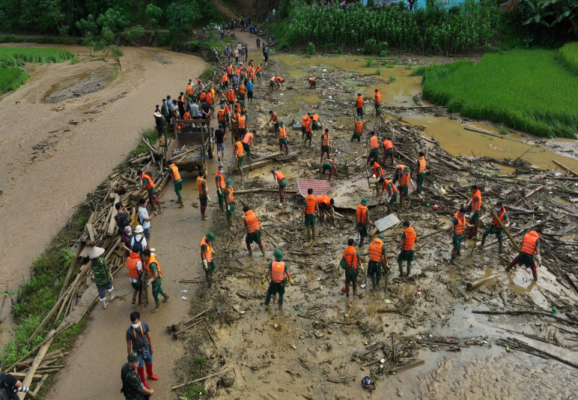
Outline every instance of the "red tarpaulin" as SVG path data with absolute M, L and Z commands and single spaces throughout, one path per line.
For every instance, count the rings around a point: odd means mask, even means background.
M 300 193 L 303 197 L 307 197 L 307 192 L 309 188 L 313 188 L 313 194 L 317 196 L 321 195 L 326 194 L 332 189 L 328 182 L 324 180 L 316 180 L 298 179 L 297 182 L 298 189 Z

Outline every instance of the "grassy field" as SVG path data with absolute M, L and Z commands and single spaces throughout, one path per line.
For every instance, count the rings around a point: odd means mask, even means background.
M 567 69 L 578 76 L 578 41 L 573 43 L 569 43 L 563 46 L 559 51 L 559 60 L 566 69 Z
M 423 76 L 423 97 L 428 101 L 446 106 L 450 112 L 459 112 L 466 117 L 491 120 L 538 136 L 575 138 L 578 130 L 578 80 L 575 75 L 557 61 L 558 50 L 514 50 L 496 54 L 485 54 L 480 62 L 476 64 L 466 61 L 460 61 L 447 65 L 424 67 L 418 69 L 414 74 Z
M 30 75 L 22 72 L 20 68 L 27 62 L 44 64 L 49 63 L 59 63 L 67 60 L 74 59 L 74 54 L 68 51 L 49 49 L 8 47 L 0 47 L 0 94 L 10 91 L 16 90 L 20 85 L 24 84 Z

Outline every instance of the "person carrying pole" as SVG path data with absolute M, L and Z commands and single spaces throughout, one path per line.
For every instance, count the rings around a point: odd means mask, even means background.
M 474 238 L 477 236 L 477 232 L 479 223 L 482 204 L 482 196 L 480 190 L 477 185 L 472 185 L 472 191 L 473 193 L 469 205 L 471 213 L 469 222 L 471 226 L 468 232 L 468 238 Z
M 496 216 L 499 218 L 502 223 L 506 228 L 510 226 L 510 222 L 505 208 L 500 200 L 496 205 L 493 211 L 495 211 L 495 216 L 487 214 L 480 219 L 483 220 L 492 216 L 492 223 L 486 230 L 483 234 L 480 249 L 482 252 L 487 236 L 490 234 L 495 234 L 498 240 L 499 244 L 499 254 L 502 254 L 503 250 L 503 230 L 499 222 L 497 221 Z
M 401 250 L 400 254 L 398 256 L 397 260 L 399 268 L 400 278 L 404 277 L 403 270 L 403 261 L 407 261 L 407 270 L 406 277 L 410 275 L 411 271 L 411 264 L 414 259 L 415 244 L 418 240 L 417 235 L 413 227 L 410 227 L 410 221 L 404 221 L 403 226 L 404 230 L 402 236 L 401 242 L 398 244 L 397 248 Z
M 281 310 L 284 301 L 285 285 L 287 278 L 291 284 L 295 284 L 287 268 L 286 264 L 283 260 L 284 256 L 281 250 L 276 249 L 273 254 L 275 260 L 270 263 L 262 283 L 263 284 L 270 278 L 270 282 L 264 306 L 268 307 L 272 296 L 279 295 L 278 305 Z
M 465 212 L 466 214 L 466 210 L 463 206 L 454 216 L 452 220 L 452 224 L 449 228 L 451 231 L 452 227 L 454 231 L 452 240 L 453 248 L 451 254 L 450 264 L 455 265 L 455 258 L 461 255 L 461 249 L 460 249 L 462 241 L 463 241 L 466 228 L 470 226 L 466 221 Z
M 382 275 L 382 269 L 389 269 L 387 257 L 387 253 L 385 243 L 385 237 L 380 234 L 373 240 L 369 246 L 369 251 L 368 274 L 371 278 L 373 291 L 378 288 Z

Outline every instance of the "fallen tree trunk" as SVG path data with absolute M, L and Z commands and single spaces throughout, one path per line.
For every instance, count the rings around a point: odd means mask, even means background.
M 548 312 L 540 311 L 515 310 L 498 311 L 482 310 L 473 310 L 472 313 L 477 314 L 500 315 L 521 315 L 526 314 L 542 316 L 551 318 L 561 322 L 573 325 L 578 325 L 578 323 L 558 316 Z
M 575 176 L 578 176 L 578 173 L 574 171 L 557 161 L 553 159 L 552 161 L 557 165 L 565 170 L 571 174 Z
M 480 279 L 476 281 L 467 283 L 467 290 L 473 290 L 481 286 L 487 282 L 497 277 L 498 275 L 499 274 L 495 274 L 488 277 Z

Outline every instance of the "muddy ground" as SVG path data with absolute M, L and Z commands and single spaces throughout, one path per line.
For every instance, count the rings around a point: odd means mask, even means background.
M 298 123 L 305 112 L 317 113 L 332 135 L 332 155 L 340 174 L 330 182 L 340 215 L 333 224 L 317 224 L 317 238 L 308 242 L 301 215 L 303 196 L 289 194 L 283 207 L 279 209 L 277 193 L 238 194 L 234 231 L 228 231 L 224 212 L 214 209 L 211 228 L 216 235 L 217 286 L 207 290 L 200 269 L 196 269 L 196 284 L 181 284 L 187 290 L 200 287 L 199 297 L 192 300 L 191 316 L 209 308 L 208 329 L 194 328 L 182 338 L 186 351 L 176 370 L 177 383 L 202 377 L 194 363 L 199 355 L 211 361 L 204 375 L 223 371 L 223 375 L 205 381 L 209 394 L 222 398 L 270 399 L 437 398 L 571 398 L 576 388 L 576 368 L 496 345 L 497 339 L 513 337 L 571 362 L 576 359 L 578 296 L 565 274 L 576 272 L 576 207 L 567 201 L 573 194 L 573 182 L 543 181 L 548 186 L 527 199 L 520 199 L 542 184 L 536 177 L 543 173 L 526 160 L 511 163 L 512 176 L 504 170 L 502 157 L 479 157 L 505 139 L 478 134 L 469 149 L 476 151 L 476 158 L 452 157 L 452 151 L 430 137 L 429 126 L 422 130 L 393 117 L 408 110 L 399 109 L 382 119 L 366 114 L 363 143 L 349 143 L 353 127 L 352 104 L 357 92 L 371 93 L 376 86 L 385 85 L 379 77 L 362 73 L 356 65 L 333 65 L 324 58 L 322 64 L 285 55 L 270 62 L 269 70 L 287 79 L 285 90 L 267 95 L 269 72 L 255 90 L 258 100 L 249 106 L 250 126 L 260 134 L 254 149 L 257 158 L 279 150 L 268 123 L 268 110 L 274 110 L 288 126 L 290 154 L 297 154 L 296 160 L 272 164 L 238 175 L 228 166 L 236 190 L 277 188 L 269 171 L 275 165 L 288 179 L 288 191 L 297 190 L 296 179 L 319 179 L 319 131 L 315 132 L 312 148 L 302 145 L 300 130 L 289 129 L 292 123 Z M 409 208 L 395 211 L 400 220 L 410 220 L 420 237 L 444 226 L 465 200 L 452 190 L 465 195 L 473 182 L 484 187 L 483 196 L 495 203 L 499 198 L 511 209 L 513 233 L 520 235 L 529 227 L 541 225 L 549 235 L 544 247 L 544 263 L 539 269 L 539 282 L 533 282 L 530 272 L 519 268 L 509 274 L 503 269 L 517 253 L 506 238 L 504 255 L 499 255 L 492 236 L 488 250 L 471 252 L 475 242 L 468 241 L 456 266 L 450 265 L 451 235 L 446 232 L 419 242 L 410 278 L 398 276 L 395 247 L 401 237 L 401 224 L 384 232 L 392 269 L 388 289 L 371 290 L 371 282 L 361 273 L 359 295 L 348 300 L 342 292 L 343 272 L 338 265 L 348 238 L 357 238 L 353 210 L 362 197 L 372 198 L 372 186 L 367 185 L 365 164 L 368 134 L 372 129 L 394 138 L 399 150 L 410 158 L 395 160 L 412 166 L 420 149 L 438 157 L 429 157 L 428 178 L 423 196 L 411 195 Z M 296 285 L 287 286 L 283 310 L 263 305 L 268 284 L 260 284 L 275 248 L 282 249 Z M 241 205 L 249 204 L 261 219 L 265 258 L 255 246 L 252 258 L 245 249 Z M 569 322 L 561 323 L 534 316 L 491 316 L 472 314 L 476 310 L 551 310 L 554 305 Z M 315 91 L 307 89 L 305 77 L 325 76 Z M 466 290 L 466 283 L 493 276 L 488 283 L 473 291 Z M 361 388 L 360 380 L 370 375 L 376 384 L 372 393 Z M 387 215 L 384 205 L 371 208 L 373 221 Z M 399 366 L 420 361 L 425 364 L 394 374 Z M 383 86 L 382 94 L 396 106 L 396 97 Z M 449 192 L 441 196 L 433 183 Z M 440 205 L 440 212 L 431 211 L 432 204 Z M 394 172 L 388 163 L 385 175 Z M 367 256 L 367 243 L 360 253 Z M 408 73 L 399 68 L 401 79 Z

